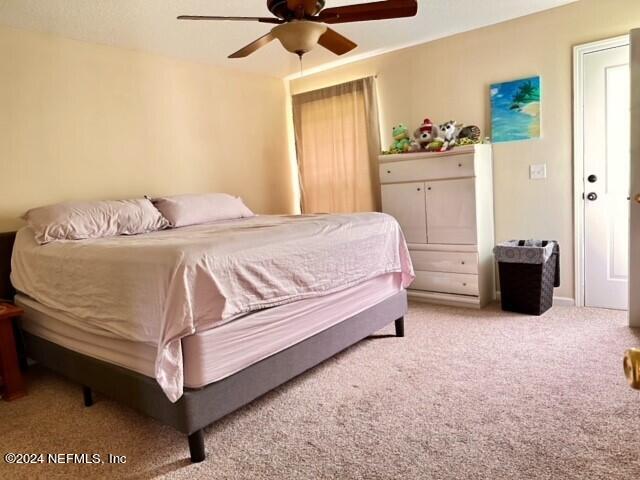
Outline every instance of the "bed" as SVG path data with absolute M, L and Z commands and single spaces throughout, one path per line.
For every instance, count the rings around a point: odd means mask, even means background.
M 403 319 L 407 306 L 405 289 L 414 277 L 403 235 L 394 219 L 382 214 L 351 215 L 263 216 L 174 229 L 133 236 L 58 242 L 39 246 L 28 228 L 0 236 L 0 296 L 10 294 L 7 273 L 8 252 L 12 252 L 11 284 L 16 288 L 15 301 L 26 311 L 21 321 L 21 337 L 27 355 L 47 367 L 83 385 L 85 404 L 91 405 L 93 389 L 187 433 L 192 462 L 205 459 L 203 428 L 224 416 L 395 321 L 396 336 L 404 336 Z

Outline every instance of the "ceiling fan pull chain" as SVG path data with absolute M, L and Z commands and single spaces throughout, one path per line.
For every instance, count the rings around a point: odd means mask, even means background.
M 303 55 L 304 54 L 300 53 L 297 55 L 299 56 L 300 68 L 300 77 L 304 76 L 303 75 Z

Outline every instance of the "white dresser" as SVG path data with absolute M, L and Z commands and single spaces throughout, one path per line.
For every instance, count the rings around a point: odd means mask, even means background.
M 411 298 L 440 303 L 480 307 L 495 299 L 495 286 L 493 253 L 494 241 L 494 219 L 492 153 L 491 145 L 460 146 L 446 153 L 419 153 L 379 156 L 383 211 L 395 217 L 401 226 L 407 241 L 417 278 L 408 291 Z

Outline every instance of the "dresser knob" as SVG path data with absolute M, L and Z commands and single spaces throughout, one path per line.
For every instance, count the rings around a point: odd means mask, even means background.
M 389 170 L 387 170 L 387 174 L 390 174 L 392 172 Z
M 421 191 L 421 188 L 417 188 L 417 191 Z
M 464 265 L 465 265 L 465 261 L 462 261 L 461 264 Z
M 465 283 L 463 283 L 463 286 L 465 287 L 468 285 Z
M 460 163 L 459 162 L 458 167 L 462 167 L 462 163 Z

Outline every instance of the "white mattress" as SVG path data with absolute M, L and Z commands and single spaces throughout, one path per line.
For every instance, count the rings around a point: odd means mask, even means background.
M 253 313 L 217 327 L 182 338 L 184 369 L 184 385 L 190 388 L 198 388 L 223 379 L 265 358 L 300 342 L 376 304 L 400 291 L 402 287 L 402 273 L 391 273 L 376 277 L 358 285 L 336 293 L 302 300 Z M 155 378 L 156 345 L 126 340 L 90 326 L 80 329 L 76 320 L 68 318 L 62 313 L 46 307 L 24 295 L 17 295 L 16 302 L 26 310 L 21 325 L 27 332 L 79 353 L 129 369 L 152 378 Z

